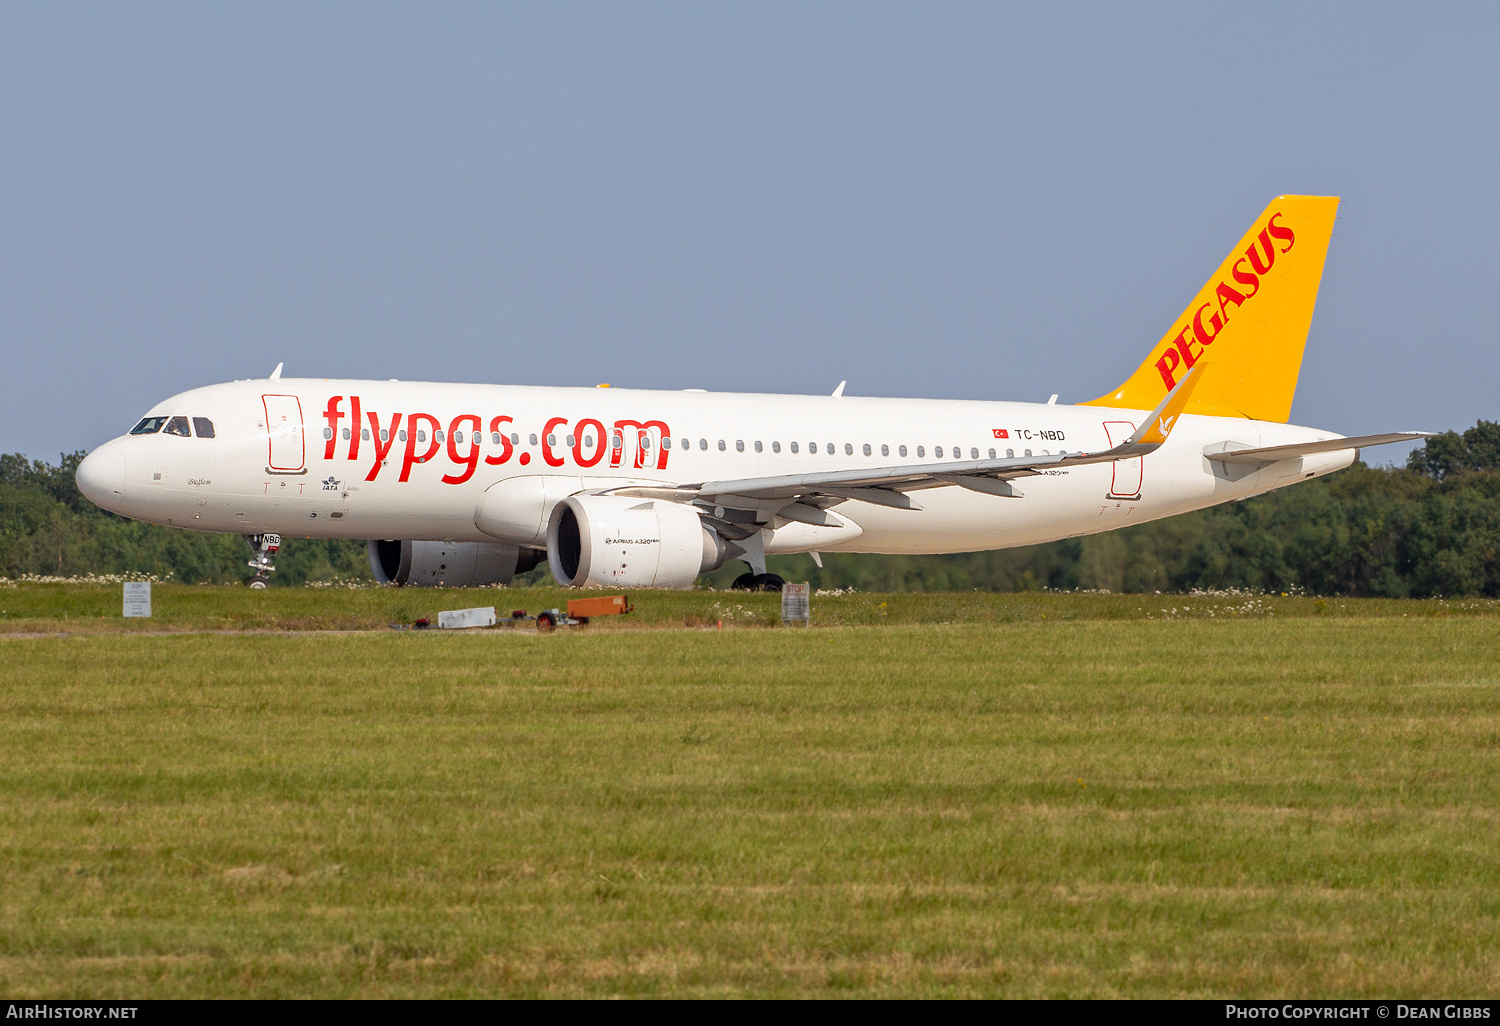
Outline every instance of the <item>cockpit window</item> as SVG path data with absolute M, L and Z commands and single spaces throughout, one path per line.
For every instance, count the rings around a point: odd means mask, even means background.
M 168 421 L 164 429 L 165 433 L 185 437 L 191 436 L 188 424 L 188 419 L 184 416 L 174 416 Z
M 202 417 L 192 417 L 195 434 L 200 438 L 214 438 L 215 434 L 213 422 L 210 419 Z
M 158 433 L 169 419 L 165 417 L 147 417 L 142 419 L 128 434 L 133 435 L 145 435 Z

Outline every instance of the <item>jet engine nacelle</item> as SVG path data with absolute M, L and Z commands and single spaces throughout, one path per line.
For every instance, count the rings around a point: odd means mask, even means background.
M 564 499 L 552 510 L 547 529 L 548 556 L 551 573 L 560 584 L 587 587 L 631 587 L 690 588 L 698 574 L 723 564 L 727 547 L 718 534 L 704 527 L 695 508 L 687 504 L 604 495 L 579 494 Z
M 377 582 L 384 584 L 457 587 L 508 584 L 515 574 L 530 571 L 546 557 L 543 550 L 504 544 L 465 542 L 370 540 L 367 547 L 372 572 Z

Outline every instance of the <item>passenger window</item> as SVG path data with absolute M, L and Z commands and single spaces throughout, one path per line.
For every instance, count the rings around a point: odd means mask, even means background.
M 936 446 L 934 449 L 934 456 L 937 458 L 942 458 L 944 453 L 943 446 Z
M 976 448 L 971 448 L 971 459 L 977 460 L 979 457 L 979 451 L 976 446 Z
M 407 433 L 404 429 L 398 431 L 397 436 L 399 441 L 404 442 L 407 440 Z
M 780 453 L 781 449 L 781 445 L 779 441 L 773 441 L 772 445 L 772 449 L 773 453 Z
M 685 451 L 691 448 L 690 440 L 686 437 L 682 437 L 680 441 L 680 448 Z
M 863 454 L 868 457 L 868 456 L 872 455 L 872 450 L 870 444 L 863 444 Z
M 1031 457 L 1033 454 L 1031 449 L 1024 450 L 1024 455 L 1027 457 Z
M 906 445 L 901 445 L 898 449 L 899 456 L 904 457 L 908 456 L 908 451 Z
M 381 442 L 389 441 L 389 434 L 388 429 L 381 429 L 379 433 Z
M 351 440 L 351 429 L 346 427 L 341 430 L 342 440 L 348 441 Z M 203 437 L 201 431 L 199 431 L 199 436 Z M 195 421 L 195 427 L 197 426 Z
M 575 435 L 569 434 L 565 436 L 565 444 L 569 447 L 573 447 L 575 444 Z
M 996 458 L 996 451 L 992 448 L 988 450 L 988 458 L 992 460 Z
M 141 435 L 154 434 L 160 431 L 167 421 L 167 417 L 145 417 L 128 433 L 132 435 Z
M 529 434 L 529 444 L 533 446 L 537 445 L 538 441 L 538 437 L 535 433 Z M 618 448 L 618 441 L 617 446 Z
M 444 442 L 444 432 L 440 430 L 434 432 L 434 440 L 439 443 Z M 422 433 L 419 431 L 419 439 Z
M 365 429 L 361 429 L 361 440 L 366 441 L 370 441 L 370 433 L 368 428 L 363 428 Z
M 651 439 L 649 435 L 644 433 L 639 436 L 639 444 L 642 449 L 651 449 Z
M 761 441 L 757 440 L 754 444 L 754 450 L 757 454 L 763 452 L 763 447 Z
M 547 445 L 551 446 L 555 446 L 557 443 L 555 434 L 549 433 L 547 436 Z
M 886 444 L 882 444 L 881 449 L 881 454 L 884 458 L 889 456 L 889 446 Z
M 202 417 L 194 417 L 193 422 L 194 430 L 197 437 L 210 439 L 215 438 L 215 432 L 213 423 L 210 419 Z M 348 436 L 347 428 L 344 435 L 347 440 Z
M 663 435 L 661 442 L 661 449 L 668 450 L 672 448 L 672 441 L 669 436 Z
M 743 440 L 736 440 L 735 445 L 737 452 L 744 452 L 745 447 Z
M 418 429 L 416 433 L 417 441 L 420 443 L 425 443 L 427 439 L 425 430 Z
M 831 455 L 835 454 L 835 445 L 832 443 L 826 443 L 826 450 L 827 454 Z
M 514 432 L 510 435 L 512 446 L 517 446 L 520 444 L 519 439 L 519 433 Z
M 174 416 L 169 419 L 164 430 L 168 434 L 184 437 L 190 437 L 190 432 L 187 418 L 183 416 Z
M 332 429 L 328 427 L 324 427 L 322 431 L 323 438 L 330 441 L 333 437 L 333 433 Z
M 799 451 L 799 446 L 797 442 L 793 441 L 789 443 L 790 445 L 790 452 L 793 454 L 797 454 Z
M 852 456 L 853 454 L 853 446 L 849 443 L 845 443 L 844 450 L 845 448 L 845 454 Z
M 463 444 L 463 431 L 453 431 L 453 438 L 455 445 L 459 445 Z
M 922 446 L 918 446 L 916 449 L 916 453 L 919 458 L 925 458 L 925 448 Z
M 718 450 L 722 452 L 726 450 L 726 444 L 724 440 L 720 439 L 717 443 Z
M 708 448 L 708 442 L 706 438 L 700 438 L 700 442 L 699 444 L 700 450 L 706 451 Z
M 491 440 L 492 444 L 497 445 L 501 444 L 501 435 L 497 432 L 491 432 Z

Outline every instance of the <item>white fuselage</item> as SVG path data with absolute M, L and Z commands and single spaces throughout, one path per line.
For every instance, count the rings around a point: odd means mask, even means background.
M 633 483 L 669 485 L 840 470 L 1111 448 L 1142 422 L 1145 411 L 1042 404 L 311 379 L 239 381 L 190 390 L 156 405 L 150 414 L 211 421 L 213 438 L 162 432 L 118 437 L 92 453 L 79 473 L 80 487 L 97 504 L 134 519 L 204 531 L 328 538 L 493 541 L 495 528 L 482 514 L 486 489 L 510 478 L 548 476 L 548 495 Z M 908 511 L 851 499 L 835 506 L 842 527 L 786 524 L 768 534 L 764 551 L 956 552 L 1026 545 L 1102 531 L 1245 497 L 1350 465 L 1356 453 L 1346 449 L 1236 472 L 1204 457 L 1204 449 L 1269 446 L 1340 437 L 1331 432 L 1245 419 L 1183 416 L 1162 448 L 1144 458 L 1048 471 L 1016 480 L 1021 498 L 998 497 L 951 486 L 913 492 L 921 508 Z

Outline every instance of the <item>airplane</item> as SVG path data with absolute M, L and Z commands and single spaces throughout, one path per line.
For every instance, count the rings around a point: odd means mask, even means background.
M 1078 405 L 874 398 L 833 393 L 819 396 L 325 379 L 258 378 L 196 388 L 156 404 L 129 432 L 94 449 L 77 469 L 77 486 L 91 502 L 123 516 L 173 527 L 244 535 L 252 546 L 250 586 L 265 587 L 281 537 L 364 539 L 375 580 L 398 585 L 496 586 L 545 562 L 558 582 L 566 586 L 688 588 L 700 574 L 737 559 L 748 566 L 735 587 L 778 591 L 784 582 L 765 567 L 772 554 L 837 552 L 946 553 L 1022 546 L 1102 532 L 1254 495 L 1347 468 L 1363 447 L 1427 437 L 1415 430 L 1353 437 L 1287 423 L 1339 198 L 1284 195 L 1272 201 L 1135 371 L 1116 390 Z

